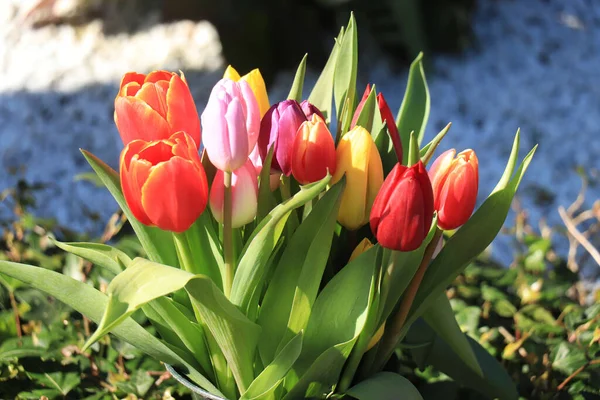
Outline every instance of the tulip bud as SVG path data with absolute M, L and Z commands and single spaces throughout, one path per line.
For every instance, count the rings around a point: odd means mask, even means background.
M 246 81 L 252 90 L 258 102 L 261 119 L 269 108 L 269 100 L 264 80 L 259 69 L 254 69 L 245 75 L 240 77 L 239 73 L 230 65 L 227 68 L 224 74 L 223 78 L 230 79 L 234 81 Z
M 401 159 L 403 152 L 402 144 L 400 139 L 399 132 L 394 119 L 393 114 L 382 93 L 377 94 L 377 103 L 382 120 L 386 125 L 396 153 L 399 159 L 398 161 L 402 163 Z M 371 86 L 367 84 L 364 94 L 356 110 L 351 123 L 351 127 L 355 126 L 366 101 L 371 91 Z
M 254 95 L 248 84 L 244 81 L 237 82 L 227 79 L 222 79 L 216 84 L 211 93 L 207 104 L 202 116 L 203 129 L 208 129 L 209 134 L 204 136 L 204 145 L 211 163 L 220 170 L 230 172 L 244 165 L 257 142 L 260 125 L 260 118 L 258 106 Z
M 299 183 L 303 185 L 321 180 L 329 173 L 334 175 L 336 164 L 336 153 L 334 140 L 326 124 L 317 114 L 313 114 L 312 119 L 303 123 L 299 129 L 293 143 L 291 153 L 291 168 L 293 176 Z
M 120 159 L 120 175 L 122 188 L 125 199 L 133 215 L 143 224 L 157 227 L 161 229 L 181 233 L 188 229 L 204 211 L 208 197 L 208 188 L 207 179 L 194 141 L 191 136 L 183 132 L 177 132 L 166 140 L 152 141 L 134 140 L 123 149 Z
M 201 129 L 197 111 L 195 104 L 184 77 L 171 72 L 163 71 L 154 71 L 147 75 L 131 72 L 124 75 L 121 82 L 119 92 L 115 99 L 115 108 L 114 119 L 124 145 L 138 139 L 149 141 L 168 139 L 171 135 L 179 131 L 184 131 L 193 138 L 196 148 L 200 148 L 201 138 Z
M 373 247 L 373 245 L 368 238 L 364 238 L 355 248 L 351 254 L 348 262 L 352 261 L 366 251 Z
M 381 246 L 398 251 L 412 251 L 419 248 L 428 233 L 431 226 L 434 211 L 433 204 L 433 193 L 430 181 L 423 163 L 420 161 L 409 168 L 398 163 L 392 170 L 384 182 L 373 206 L 370 217 L 370 223 L 371 229 Z
M 313 115 L 315 114 L 319 116 L 325 122 L 325 118 L 321 111 L 315 106 L 312 104 L 307 101 L 309 100 L 305 100 L 300 103 L 301 108 L 305 115 L 308 120 L 311 120 Z
M 258 144 L 261 157 L 264 160 L 267 156 L 270 147 L 274 145 L 273 159 L 272 157 L 271 169 L 283 172 L 288 177 L 291 172 L 291 148 L 300 125 L 307 120 L 297 101 L 293 100 L 285 100 L 272 106 L 266 113 L 261 122 Z
M 336 151 L 336 171 L 332 178 L 332 184 L 338 182 L 346 174 L 346 185 L 343 193 L 338 216 L 338 222 L 349 230 L 356 230 L 368 222 L 372 205 L 383 182 L 383 170 L 381 158 L 371 136 L 367 130 L 359 126 L 342 136 Z
M 441 229 L 448 230 L 456 229 L 462 225 L 470 218 L 475 206 L 478 190 L 478 160 L 474 151 L 469 149 L 458 154 L 455 159 L 456 150 L 452 149 L 443 153 L 435 160 L 430 169 L 429 174 L 432 184 L 434 196 L 434 207 L 438 214 L 438 225 Z
M 231 188 L 232 196 L 232 228 L 238 228 L 252 221 L 255 217 L 257 212 L 258 190 L 257 174 L 254 166 L 249 159 L 243 166 L 232 172 Z M 215 219 L 222 224 L 223 220 L 224 196 L 224 171 L 218 170 L 211 187 L 210 196 L 210 208 Z

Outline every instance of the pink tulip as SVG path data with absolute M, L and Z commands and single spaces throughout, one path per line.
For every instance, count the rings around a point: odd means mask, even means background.
M 252 221 L 255 217 L 257 212 L 258 192 L 258 182 L 255 168 L 251 161 L 247 160 L 245 164 L 232 172 L 231 190 L 232 192 L 232 228 L 238 228 Z M 218 170 L 216 174 L 211 187 L 209 204 L 213 215 L 216 220 L 221 223 L 223 222 L 224 192 L 224 171 Z
M 260 113 L 257 101 L 249 85 L 244 81 L 235 82 L 229 79 L 222 79 L 214 86 L 205 109 L 202 115 L 202 125 L 206 132 L 203 138 L 203 142 L 210 160 L 213 165 L 220 170 L 231 172 L 241 167 L 245 164 L 257 141 L 260 128 Z

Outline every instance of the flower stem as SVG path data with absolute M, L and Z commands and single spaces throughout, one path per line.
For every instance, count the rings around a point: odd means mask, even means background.
M 376 361 L 374 371 L 378 371 L 383 368 L 393 353 L 401 337 L 403 329 L 417 292 L 440 239 L 443 231 L 437 228 L 433 238 L 426 248 L 423 258 L 419 266 L 408 287 L 404 293 L 398 311 L 389 322 L 391 322 L 386 330 L 379 349 L 380 358 Z
M 232 216 L 232 192 L 231 187 L 232 173 L 225 171 L 224 174 L 224 187 L 223 232 L 224 267 L 223 286 L 225 296 L 228 298 L 230 297 L 234 274 L 235 269 L 233 255 L 233 239 Z
M 194 268 L 193 259 L 187 238 L 187 237 L 185 232 L 177 233 L 173 232 L 173 237 L 175 245 L 177 255 L 181 268 L 190 273 L 195 273 Z

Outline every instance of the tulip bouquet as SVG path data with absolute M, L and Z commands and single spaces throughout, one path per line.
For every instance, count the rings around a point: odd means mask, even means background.
M 302 99 L 306 57 L 300 64 L 287 99 L 270 106 L 265 85 L 258 69 L 242 77 L 230 66 L 214 88 L 200 118 L 183 74 L 161 71 L 125 74 L 115 101 L 115 121 L 124 144 L 118 173 L 86 151 L 82 153 L 121 207 L 141 243 L 146 256 L 131 259 L 129 255 L 107 244 L 55 242 L 57 246 L 109 271 L 113 277 L 104 292 L 69 277 L 39 267 L 0 261 L 0 271 L 38 288 L 67 303 L 99 325 L 83 349 L 111 333 L 161 361 L 200 396 L 213 399 L 303 399 L 307 398 L 420 399 L 420 394 L 393 361 L 409 357 L 421 367 L 429 365 L 491 397 L 517 398 L 512 382 L 494 358 L 459 329 L 444 289 L 494 238 L 502 226 L 533 151 L 517 166 L 519 132 L 505 170 L 494 190 L 474 213 L 478 191 L 478 159 L 472 150 L 444 152 L 426 169 L 449 126 L 421 147 L 429 111 L 429 96 L 420 55 L 411 65 L 405 97 L 395 119 L 382 94 L 368 85 L 361 100 L 357 98 L 357 32 L 353 18 L 338 36 L 329 59 L 307 100 Z M 152 325 L 143 327 L 131 315 L 140 309 Z

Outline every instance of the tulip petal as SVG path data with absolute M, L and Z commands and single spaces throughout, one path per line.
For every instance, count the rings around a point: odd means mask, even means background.
M 138 139 L 149 141 L 165 139 L 169 137 L 169 127 L 166 121 L 144 101 L 134 97 L 117 97 L 115 100 L 115 122 L 124 144 L 126 145 L 132 141 Z
M 148 74 L 145 79 L 145 82 L 154 83 L 161 81 L 164 81 L 168 82 L 170 81 L 172 76 L 176 75 L 175 73 L 167 71 L 161 70 L 157 71 L 153 71 Z
M 257 142 L 260 130 L 261 119 L 261 115 L 255 95 L 246 81 L 239 81 L 239 86 L 241 97 L 243 100 L 243 107 L 247 132 L 247 156 L 251 152 Z
M 162 229 L 177 232 L 182 232 L 188 229 L 202 213 L 206 206 L 208 190 L 206 177 L 203 169 L 197 167 L 192 161 L 179 157 L 174 157 L 167 161 L 153 167 L 142 190 L 142 204 L 145 211 L 151 221 Z
M 135 218 L 145 225 L 151 225 L 151 222 L 143 209 L 141 202 L 141 189 L 150 171 L 151 164 L 145 161 L 141 161 L 137 160 L 137 153 L 147 145 L 146 141 L 136 140 L 130 143 L 123 150 L 121 154 L 120 167 L 120 179 L 123 192 L 126 202 Z
M 223 78 L 232 80 L 237 82 L 238 81 L 240 80 L 240 76 L 236 69 L 233 66 L 229 65 L 226 69 L 224 73 Z
M 266 88 L 265 82 L 259 69 L 254 69 L 247 74 L 240 78 L 238 74 L 238 80 L 246 81 L 249 85 L 253 92 L 257 101 L 261 118 L 262 118 L 269 108 L 270 107 L 269 102 L 268 94 Z
M 140 90 L 141 86 L 138 82 L 129 82 L 121 87 L 121 89 L 119 93 L 120 96 L 135 96 L 139 90 Z
M 120 84 L 120 88 L 122 88 L 126 85 L 133 82 L 137 83 L 140 87 L 142 86 L 145 80 L 146 76 L 147 75 L 137 73 L 135 72 L 129 72 L 125 74 L 124 75 Z
M 227 121 L 228 131 L 228 143 L 223 143 L 229 147 L 229 152 L 231 156 L 228 167 L 232 171 L 238 169 L 245 163 L 252 149 L 248 145 L 249 138 L 247 134 L 242 104 L 239 98 L 234 98 L 229 104 L 225 116 L 225 120 Z
M 152 109 L 158 113 L 161 117 L 166 118 L 167 114 L 167 105 L 166 98 L 168 86 L 168 82 L 165 86 L 164 81 L 162 81 L 155 83 L 145 83 L 137 93 L 135 97 L 147 103 Z
M 188 87 L 178 75 L 173 75 L 166 96 L 166 100 L 167 110 L 166 117 L 172 132 L 183 131 L 190 135 L 195 140 L 197 150 L 201 142 L 201 132 L 200 121 L 194 100 Z

